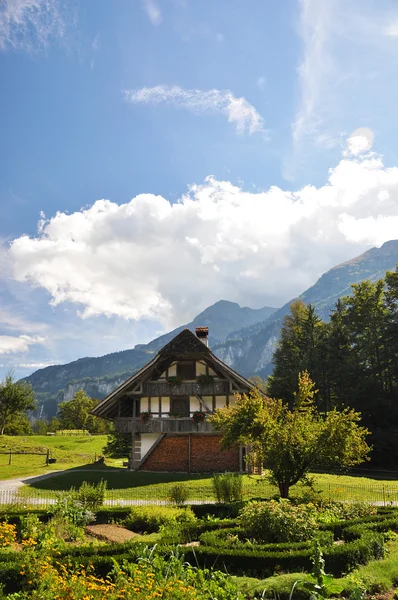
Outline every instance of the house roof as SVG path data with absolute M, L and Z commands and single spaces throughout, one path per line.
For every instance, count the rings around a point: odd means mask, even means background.
M 136 373 L 112 392 L 93 409 L 92 414 L 99 416 L 106 417 L 122 396 L 125 393 L 136 386 L 141 382 L 149 380 L 152 373 L 161 369 L 165 369 L 172 359 L 184 356 L 197 359 L 200 357 L 209 362 L 228 379 L 232 380 L 238 389 L 236 390 L 245 392 L 254 389 L 255 386 L 249 381 L 220 360 L 209 348 L 188 329 L 184 329 L 159 351 L 157 355 Z
M 209 354 L 210 350 L 201 340 L 188 329 L 184 329 L 159 351 L 159 355 L 165 356 L 166 355 L 184 355 L 196 353 L 203 354 Z

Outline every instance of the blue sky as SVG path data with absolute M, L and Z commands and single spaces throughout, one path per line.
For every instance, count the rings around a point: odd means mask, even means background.
M 280 305 L 306 289 L 327 269 L 389 239 L 398 238 L 398 121 L 396 117 L 398 43 L 398 5 L 392 0 L 377 1 L 313 0 L 284 0 L 277 2 L 230 0 L 73 0 L 3 0 L 0 9 L 0 196 L 2 211 L 0 223 L 0 375 L 12 367 L 21 377 L 41 366 L 132 347 L 188 320 L 221 297 L 251 306 Z

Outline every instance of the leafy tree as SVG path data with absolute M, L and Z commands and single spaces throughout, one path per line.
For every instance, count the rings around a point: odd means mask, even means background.
M 109 457 L 116 458 L 122 458 L 129 457 L 131 453 L 132 441 L 131 435 L 121 433 L 116 431 L 113 431 L 108 434 L 107 443 L 103 449 L 104 455 Z
M 5 428 L 9 425 L 12 420 L 29 410 L 33 410 L 37 407 L 32 386 L 23 381 L 15 381 L 12 372 L 8 372 L 5 378 L 0 384 L 0 435 L 4 434 Z
M 26 414 L 18 413 L 20 414 L 15 415 L 9 420 L 5 426 L 4 430 L 4 434 L 9 435 L 14 435 L 18 436 L 25 435 L 32 435 L 33 431 L 29 420 Z
M 268 384 L 267 380 L 263 380 L 260 376 L 256 375 L 252 376 L 251 375 L 248 379 L 256 388 L 262 392 L 267 393 L 268 385 Z
M 49 430 L 49 422 L 43 419 L 37 419 L 33 424 L 32 428 L 34 433 L 37 435 L 46 435 Z
M 61 428 L 59 419 L 57 417 L 53 416 L 50 421 L 48 425 L 48 431 L 54 433 Z
M 298 389 L 294 397 L 294 404 L 291 409 L 282 400 L 265 397 L 256 391 L 248 395 L 239 396 L 235 404 L 218 410 L 211 418 L 215 427 L 223 432 L 223 445 L 227 448 L 237 444 L 250 445 L 257 461 L 263 462 L 268 469 L 271 482 L 278 486 L 281 497 L 288 497 L 290 487 L 300 482 L 305 482 L 312 468 L 325 465 L 330 468 L 349 468 L 366 460 L 370 449 L 366 442 L 368 430 L 358 425 L 360 414 L 348 408 L 339 411 L 335 408 L 322 416 L 317 409 L 315 401 L 316 391 L 308 373 L 304 372 L 299 374 Z
M 72 400 L 60 403 L 58 408 L 59 426 L 62 429 L 85 429 L 92 433 L 104 433 L 108 430 L 108 426 L 103 420 L 98 418 L 91 414 L 92 409 L 96 406 L 99 400 L 89 398 L 83 390 L 78 390 Z

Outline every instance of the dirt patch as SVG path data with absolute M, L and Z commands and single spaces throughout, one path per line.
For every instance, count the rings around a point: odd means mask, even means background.
M 95 537 L 98 539 L 107 541 L 112 542 L 125 542 L 130 540 L 137 535 L 137 534 L 119 525 L 111 524 L 100 524 L 96 525 L 90 525 L 85 528 L 86 533 Z

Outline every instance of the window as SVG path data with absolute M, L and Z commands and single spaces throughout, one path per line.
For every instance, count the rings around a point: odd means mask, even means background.
M 177 417 L 190 417 L 190 401 L 188 396 L 180 396 L 178 397 L 171 397 L 170 402 L 170 414 Z
M 180 377 L 184 380 L 195 380 L 196 378 L 196 363 L 194 362 L 179 362 L 181 363 L 177 363 L 177 377 Z

